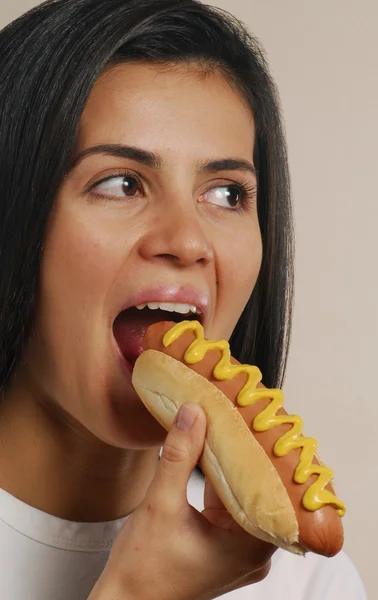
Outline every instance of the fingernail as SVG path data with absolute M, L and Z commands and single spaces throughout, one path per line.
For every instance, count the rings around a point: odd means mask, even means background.
M 181 406 L 175 418 L 173 423 L 180 429 L 184 431 L 187 431 L 191 429 L 197 417 L 197 413 L 187 405 L 185 404 Z

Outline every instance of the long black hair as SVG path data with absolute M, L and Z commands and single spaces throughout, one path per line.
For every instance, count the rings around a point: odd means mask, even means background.
M 263 243 L 263 262 L 256 286 L 238 322 L 230 340 L 232 354 L 241 361 L 260 366 L 267 387 L 281 386 L 284 377 L 291 327 L 293 287 L 293 236 L 287 158 L 277 91 L 271 78 L 264 54 L 259 44 L 238 20 L 227 13 L 194 0 L 53 0 L 44 3 L 20 17 L 0 32 L 0 390 L 4 390 L 23 353 L 23 348 L 32 326 L 46 226 L 59 188 L 71 164 L 80 118 L 91 90 L 98 77 L 110 64 L 122 61 L 154 61 L 160 63 L 195 61 L 220 69 L 245 96 L 254 114 L 256 129 L 254 157 L 258 173 L 258 210 Z

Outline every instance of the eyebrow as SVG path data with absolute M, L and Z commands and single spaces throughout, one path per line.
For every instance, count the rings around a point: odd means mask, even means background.
M 99 154 L 103 154 L 120 158 L 125 158 L 133 160 L 145 166 L 158 170 L 162 168 L 163 161 L 159 155 L 133 146 L 129 146 L 114 144 L 104 144 L 86 148 L 75 157 L 70 166 L 69 171 L 74 169 L 86 158 L 92 155 Z M 215 173 L 221 171 L 229 171 L 240 170 L 248 172 L 252 174 L 257 178 L 257 171 L 253 164 L 247 160 L 236 158 L 226 158 L 210 161 L 206 161 L 197 165 L 199 173 Z

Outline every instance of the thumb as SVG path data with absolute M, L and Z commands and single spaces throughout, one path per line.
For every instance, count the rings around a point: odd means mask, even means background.
M 178 508 L 187 502 L 186 490 L 190 476 L 203 451 L 206 434 L 206 416 L 203 410 L 199 405 L 192 403 L 186 403 L 180 407 L 165 441 L 156 474 L 149 491 L 154 502 L 159 505 L 168 505 L 172 509 Z

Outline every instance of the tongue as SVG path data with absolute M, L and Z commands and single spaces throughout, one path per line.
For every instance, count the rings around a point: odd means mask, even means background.
M 114 324 L 114 336 L 122 353 L 128 361 L 134 364 L 136 360 L 143 350 L 143 340 L 146 330 L 152 324 L 161 321 L 172 321 L 172 314 L 159 310 L 144 310 L 140 311 L 136 308 L 132 308 L 120 314 L 117 318 Z

